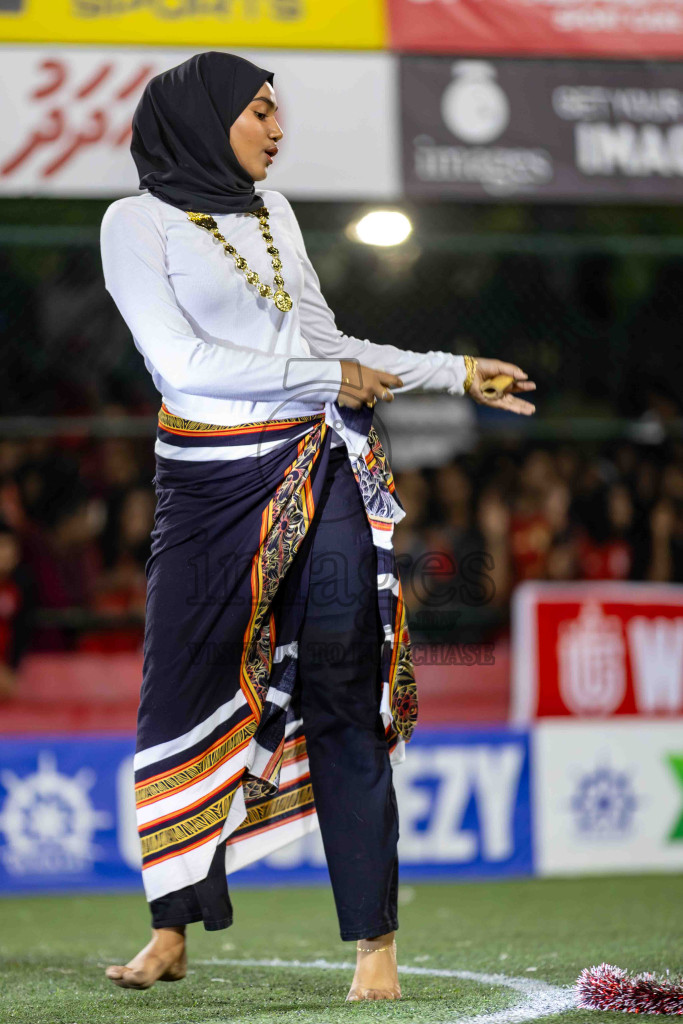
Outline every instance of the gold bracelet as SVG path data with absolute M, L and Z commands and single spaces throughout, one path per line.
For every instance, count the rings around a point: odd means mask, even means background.
M 393 949 L 395 945 L 395 940 L 391 944 L 381 947 L 373 948 L 375 947 L 363 947 L 357 946 L 357 951 L 368 952 L 375 952 L 384 951 L 389 949 Z
M 465 394 L 469 392 L 472 383 L 477 370 L 477 360 L 471 356 L 465 354 L 464 359 L 465 365 L 467 372 L 463 386 Z

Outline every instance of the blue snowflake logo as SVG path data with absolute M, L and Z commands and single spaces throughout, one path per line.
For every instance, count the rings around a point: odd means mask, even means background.
M 576 791 L 570 802 L 571 809 L 574 813 L 577 830 L 585 835 L 604 835 L 623 834 L 629 831 L 638 802 L 630 779 L 626 773 L 606 767 L 601 767 L 583 776 L 579 781 Z

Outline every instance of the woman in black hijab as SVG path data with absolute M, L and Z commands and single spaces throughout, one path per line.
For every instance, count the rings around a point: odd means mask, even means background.
M 212 232 L 244 277 L 229 268 L 206 293 L 221 323 L 230 313 L 235 334 L 246 320 L 276 344 L 278 336 L 302 335 L 305 313 L 308 343 L 327 337 L 335 379 L 323 413 L 243 421 L 227 426 L 183 417 L 162 404 L 157 435 L 157 510 L 148 575 L 147 624 L 136 759 L 136 796 L 145 885 L 152 912 L 153 939 L 128 965 L 108 967 L 106 976 L 122 987 L 141 988 L 186 976 L 185 924 L 201 920 L 212 931 L 233 923 L 225 873 L 259 856 L 296 837 L 291 828 L 319 818 L 343 939 L 358 941 L 357 966 L 349 1000 L 400 998 L 395 951 L 398 822 L 389 755 L 401 754 L 416 721 L 417 703 L 401 586 L 390 542 L 393 525 L 404 516 L 371 416 L 375 402 L 394 399 L 391 388 L 422 385 L 492 404 L 480 389 L 484 378 L 507 373 L 516 380 L 498 406 L 527 415 L 535 408 L 510 393 L 535 387 L 516 365 L 466 357 L 467 378 L 456 378 L 464 358 L 442 353 L 415 354 L 340 336 L 314 282 L 298 310 L 306 275 L 314 278 L 293 213 L 283 197 L 270 191 L 279 238 L 273 238 L 264 201 L 253 185 L 265 177 L 281 137 L 272 74 L 230 54 L 207 51 L 150 80 L 135 112 L 131 150 L 147 195 L 122 201 L 103 235 L 105 279 L 115 284 L 137 344 L 137 327 L 148 334 L 148 365 L 179 399 L 241 398 L 226 389 L 223 374 L 257 404 L 256 370 L 265 360 L 258 344 L 221 347 L 181 322 L 166 271 L 165 247 L 173 242 L 187 301 L 203 289 L 202 273 L 216 273 L 215 255 L 186 220 Z M 265 284 L 218 229 L 211 215 L 256 214 L 275 272 L 274 287 Z M 189 599 L 186 590 L 198 578 L 198 541 L 215 571 L 220 601 Z M 314 597 L 315 559 L 328 566 L 336 560 L 341 572 L 332 597 Z M 252 246 L 256 226 L 249 217 L 236 217 L 223 227 Z M 227 651 L 240 648 L 235 661 L 187 657 L 216 643 Z M 246 551 L 248 570 L 228 580 L 224 565 Z M 355 352 L 398 367 L 402 376 L 360 364 Z M 265 362 L 289 370 L 307 359 L 281 359 L 266 346 Z M 142 273 L 151 291 L 128 303 Z M 231 369 L 245 350 L 249 353 L 243 377 Z M 142 258 L 128 236 L 141 225 Z M 171 325 L 159 342 L 156 312 Z M 216 385 L 196 373 L 215 366 Z M 234 309 L 219 306 L 229 288 Z M 214 458 L 224 444 L 234 457 Z M 342 662 L 330 655 L 341 646 Z M 178 367 L 195 375 L 187 382 Z
M 209 51 L 197 55 L 149 80 L 134 114 L 131 152 L 140 176 L 140 187 L 179 209 L 226 213 L 254 212 L 265 204 L 255 191 L 254 179 L 240 162 L 231 144 L 232 128 L 264 84 L 263 94 L 272 99 L 273 73 L 263 70 L 246 60 L 229 54 Z

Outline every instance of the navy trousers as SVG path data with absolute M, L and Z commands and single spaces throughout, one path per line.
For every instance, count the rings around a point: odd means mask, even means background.
M 376 600 L 376 553 L 362 500 L 344 447 L 332 449 L 324 489 L 312 523 L 289 572 L 300 575 L 306 558 L 311 558 L 308 597 L 299 643 L 300 700 L 315 802 L 343 941 L 371 938 L 397 929 L 398 856 L 398 814 L 387 745 L 379 710 L 381 693 L 380 656 L 383 633 Z M 150 902 L 153 927 L 172 927 L 202 920 L 207 931 L 224 928 L 232 923 L 233 915 L 224 868 L 224 846 L 218 845 L 207 879 Z

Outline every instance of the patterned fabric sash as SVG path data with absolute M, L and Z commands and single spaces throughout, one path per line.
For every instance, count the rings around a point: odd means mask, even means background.
M 226 869 L 231 872 L 312 830 L 317 824 L 297 695 L 297 639 L 302 622 L 308 576 L 304 574 L 295 594 L 287 574 L 315 515 L 329 460 L 331 425 L 344 440 L 377 550 L 377 600 L 384 631 L 380 709 L 392 763 L 401 761 L 417 719 L 417 695 L 402 592 L 392 544 L 393 525 L 404 517 L 387 459 L 372 421 L 372 410 L 354 411 L 328 403 L 324 414 L 226 427 L 182 419 L 161 405 L 157 438 L 180 448 L 235 445 L 235 459 L 210 463 L 157 457 L 157 511 L 148 574 L 148 622 L 135 762 L 137 818 L 143 854 L 143 877 L 148 900 L 205 878 L 217 843 L 227 838 Z M 182 589 L 200 577 L 208 598 Z M 263 454 L 253 458 L 254 446 L 263 445 Z

